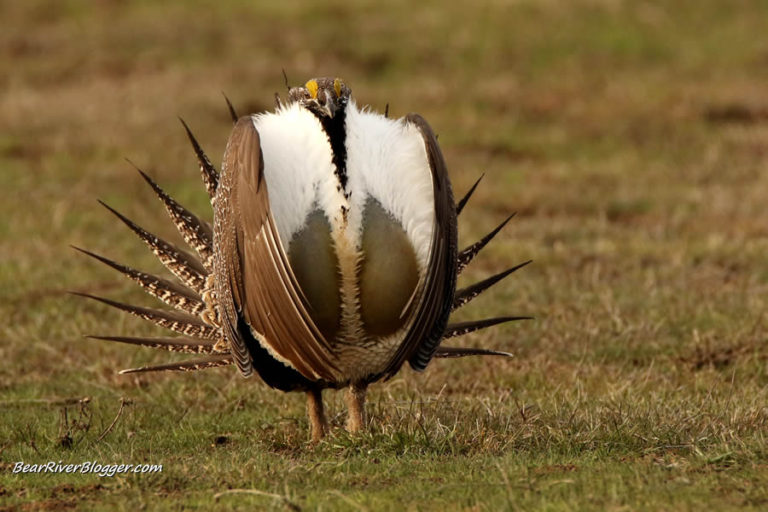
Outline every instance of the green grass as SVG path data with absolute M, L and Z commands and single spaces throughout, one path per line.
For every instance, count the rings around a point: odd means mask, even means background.
M 168 2 L 3 2 L 0 39 L 0 205 L 0 496 L 0 510 L 270 509 L 307 510 L 761 510 L 768 506 L 768 317 L 768 93 L 768 5 L 760 1 L 716 2 L 523 1 L 462 6 L 457 2 Z M 170 360 L 173 356 L 83 339 L 83 333 L 157 333 L 139 320 L 65 294 L 72 289 L 150 304 L 129 282 L 69 249 L 76 244 L 144 269 L 161 270 L 151 254 L 94 201 L 100 197 L 160 235 L 174 236 L 160 205 L 123 157 L 150 172 L 176 198 L 205 217 L 211 214 L 191 150 L 175 117 L 184 116 L 213 160 L 219 161 L 231 127 L 220 91 L 225 91 L 241 112 L 271 109 L 273 91 L 283 91 L 281 67 L 295 84 L 313 76 L 339 75 L 350 84 L 359 102 L 399 115 L 419 110 L 439 134 L 457 195 L 464 192 L 482 171 L 487 176 L 461 218 L 460 237 L 469 244 L 515 210 L 519 214 L 461 277 L 465 284 L 527 259 L 535 260 L 457 316 L 464 319 L 501 314 L 529 314 L 537 319 L 468 336 L 464 343 L 513 351 L 515 360 L 435 360 L 423 375 L 404 369 L 394 380 L 371 387 L 369 432 L 349 437 L 342 428 L 345 411 L 341 394 L 325 392 L 334 434 L 314 448 L 310 443 L 303 396 L 276 392 L 227 368 L 198 374 L 117 376 L 115 369 Z M 162 473 L 148 475 L 13 474 L 14 463 L 90 462 L 163 464 Z

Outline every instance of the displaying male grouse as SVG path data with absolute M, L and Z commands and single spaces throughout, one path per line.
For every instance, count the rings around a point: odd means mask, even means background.
M 513 316 L 450 324 L 448 315 L 527 262 L 457 292 L 456 276 L 508 221 L 468 248 L 458 252 L 456 219 L 478 183 L 455 205 L 444 160 L 430 126 L 416 113 L 396 121 L 356 105 L 346 84 L 339 79 L 319 78 L 289 90 L 287 103 L 279 102 L 275 112 L 238 117 L 229 105 L 235 126 L 226 147 L 221 175 L 215 170 L 186 126 L 188 135 L 195 149 L 214 211 L 213 228 L 173 200 L 145 173 L 139 172 L 159 196 L 184 239 L 198 254 L 199 258 L 156 237 L 106 205 L 149 246 L 181 284 L 130 268 L 85 250 L 79 249 L 137 281 L 147 292 L 178 311 L 150 309 L 80 293 L 155 323 L 179 334 L 170 338 L 98 336 L 94 338 L 204 355 L 200 358 L 160 366 L 131 369 L 120 373 L 166 370 L 195 370 L 235 363 L 245 378 L 256 372 L 271 388 L 307 392 L 313 442 L 328 431 L 320 393 L 326 388 L 349 387 L 347 430 L 355 432 L 364 425 L 365 390 L 370 383 L 393 376 L 406 361 L 415 370 L 424 370 L 433 357 L 510 354 L 497 351 L 440 346 L 443 340 L 503 322 L 525 318 Z

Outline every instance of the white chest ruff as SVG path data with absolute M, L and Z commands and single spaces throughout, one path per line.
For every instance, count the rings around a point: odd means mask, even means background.
M 341 187 L 331 146 L 320 122 L 313 114 L 297 104 L 292 104 L 270 113 L 254 116 L 253 122 L 259 133 L 271 210 L 284 250 L 305 224 L 307 216 L 320 209 L 328 220 L 338 264 L 342 324 L 335 351 L 344 373 L 364 375 L 378 372 L 387 364 L 408 330 L 408 326 L 385 336 L 373 336 L 365 331 L 360 314 L 359 268 L 363 257 L 362 248 L 365 204 L 372 198 L 401 226 L 413 250 L 418 266 L 420 288 L 429 261 L 435 220 L 432 176 L 422 136 L 418 129 L 402 120 L 390 120 L 378 114 L 359 110 L 351 100 L 346 109 L 345 169 L 346 187 Z

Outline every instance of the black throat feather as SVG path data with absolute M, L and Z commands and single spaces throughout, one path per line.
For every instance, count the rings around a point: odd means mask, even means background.
M 346 188 L 348 178 L 346 171 L 346 128 L 345 124 L 346 116 L 346 104 L 342 104 L 333 117 L 330 117 L 319 107 L 312 105 L 309 109 L 319 120 L 328 138 L 332 151 L 333 157 L 332 157 L 336 175 L 339 183 L 338 190 L 343 192 L 346 198 L 349 199 L 349 194 Z

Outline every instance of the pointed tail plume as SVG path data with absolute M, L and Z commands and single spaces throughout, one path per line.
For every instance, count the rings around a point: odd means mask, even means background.
M 235 109 L 227 96 L 222 91 L 222 95 L 223 95 L 226 102 L 231 119 L 234 125 L 236 124 L 239 118 L 237 114 Z
M 483 178 L 485 174 L 482 174 L 456 206 L 456 212 L 457 216 L 459 215 L 470 198 L 474 192 L 480 182 Z
M 506 352 L 475 348 L 453 347 L 444 347 L 440 346 L 433 357 L 440 358 L 455 358 L 471 356 L 495 356 L 514 357 L 513 354 Z
M 515 212 L 508 217 L 498 226 L 492 231 L 475 243 L 461 251 L 460 252 L 457 259 L 457 273 L 460 274 L 463 270 L 472 260 L 496 235 L 509 221 L 509 220 L 517 214 Z
M 472 321 L 453 323 L 448 325 L 443 336 L 443 340 L 464 335 L 489 327 L 503 323 L 522 320 L 529 320 L 533 317 L 525 316 L 504 316 Z
M 226 353 L 226 350 L 221 350 L 217 347 L 217 343 L 213 341 L 184 337 L 137 337 L 115 336 L 100 336 L 90 335 L 86 338 L 136 345 L 182 353 L 195 354 L 215 354 Z
M 198 317 L 184 313 L 135 306 L 84 293 L 76 292 L 70 292 L 76 295 L 92 299 L 103 303 L 118 309 L 128 312 L 145 320 L 183 335 L 212 340 L 218 340 L 219 336 L 218 329 L 210 326 L 205 323 Z
M 480 294 L 510 274 L 532 262 L 532 260 L 527 261 L 491 277 L 462 289 L 456 291 L 453 304 L 452 310 L 455 310 L 465 305 Z
M 188 137 L 192 145 L 198 160 L 204 183 L 210 198 L 214 198 L 217 189 L 219 178 L 218 172 L 203 151 L 186 123 L 180 118 Z
M 223 366 L 227 366 L 233 364 L 233 360 L 231 355 L 215 355 L 202 358 L 155 366 L 149 366 L 122 370 L 118 373 L 124 374 L 148 372 L 169 371 L 195 371 Z

